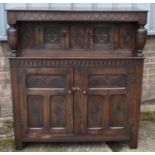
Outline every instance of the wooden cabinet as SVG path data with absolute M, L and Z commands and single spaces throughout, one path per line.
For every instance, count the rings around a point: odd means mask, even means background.
M 144 27 L 146 23 L 147 12 L 143 10 L 105 10 L 78 10 L 63 10 L 59 11 L 45 10 L 19 10 L 15 9 L 7 11 L 8 23 L 10 27 L 8 30 L 8 40 L 11 50 L 10 62 L 12 89 L 14 120 L 14 127 L 16 146 L 17 149 L 21 149 L 24 142 L 66 142 L 109 141 L 128 141 L 131 148 L 136 148 L 138 139 L 138 129 L 140 105 L 143 67 L 143 56 L 142 52 L 146 39 L 146 31 Z

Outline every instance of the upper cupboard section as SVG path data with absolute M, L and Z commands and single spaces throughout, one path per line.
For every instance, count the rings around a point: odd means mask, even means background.
M 71 50 L 75 50 L 104 51 L 111 51 L 123 49 L 124 50 L 134 50 L 135 46 L 135 36 L 137 27 L 132 23 L 126 23 L 128 22 L 122 23 L 95 23 L 95 24 L 90 22 L 76 23 L 67 23 L 62 22 L 64 23 L 43 22 L 45 23 L 37 22 L 21 22 L 20 25 L 19 30 L 20 42 L 21 40 L 20 47 L 22 49 L 48 49 L 52 51 L 60 49 L 65 51 Z

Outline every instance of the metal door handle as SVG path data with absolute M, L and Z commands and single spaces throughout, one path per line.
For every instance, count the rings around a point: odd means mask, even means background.
M 83 90 L 83 95 L 86 95 L 87 93 L 87 91 L 85 90 Z
M 73 87 L 73 91 L 80 91 L 80 89 L 77 85 L 77 87 Z
M 68 94 L 72 94 L 72 91 L 70 90 L 69 89 Z

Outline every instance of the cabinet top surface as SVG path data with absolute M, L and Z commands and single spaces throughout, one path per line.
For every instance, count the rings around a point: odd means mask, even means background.
M 37 8 L 25 9 L 19 8 L 15 8 L 13 9 L 9 9 L 7 10 L 8 24 L 14 24 L 18 21 L 98 21 L 127 22 L 137 22 L 142 25 L 145 25 L 147 20 L 147 10 L 132 9 L 126 8 L 116 9 L 112 8 L 106 9 L 80 9 L 54 9 L 41 9 Z
M 55 12 L 55 11 L 59 12 L 63 11 L 61 12 L 75 12 L 77 11 L 82 12 L 80 11 L 85 12 L 97 12 L 95 11 L 100 12 L 133 12 L 131 13 L 136 12 L 149 12 L 146 10 L 144 10 L 136 8 L 101 8 L 103 9 L 99 8 L 91 8 L 93 9 L 87 8 L 80 8 L 82 9 L 75 8 L 71 9 L 65 8 L 28 8 L 17 7 L 13 8 L 5 9 L 8 11 L 16 11 L 20 12 L 25 11 L 29 12 L 34 11 L 42 11 Z

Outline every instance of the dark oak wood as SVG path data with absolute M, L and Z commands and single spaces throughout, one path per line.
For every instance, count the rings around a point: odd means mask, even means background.
M 76 142 L 99 141 L 128 141 L 131 148 L 136 148 L 138 143 L 138 130 L 140 106 L 143 65 L 144 58 L 142 53 L 146 40 L 146 29 L 144 28 L 147 18 L 147 11 L 143 10 L 32 10 L 21 10 L 7 10 L 8 23 L 10 27 L 8 30 L 8 40 L 11 50 L 10 64 L 13 102 L 14 123 L 15 141 L 17 149 L 22 149 L 24 142 Z

